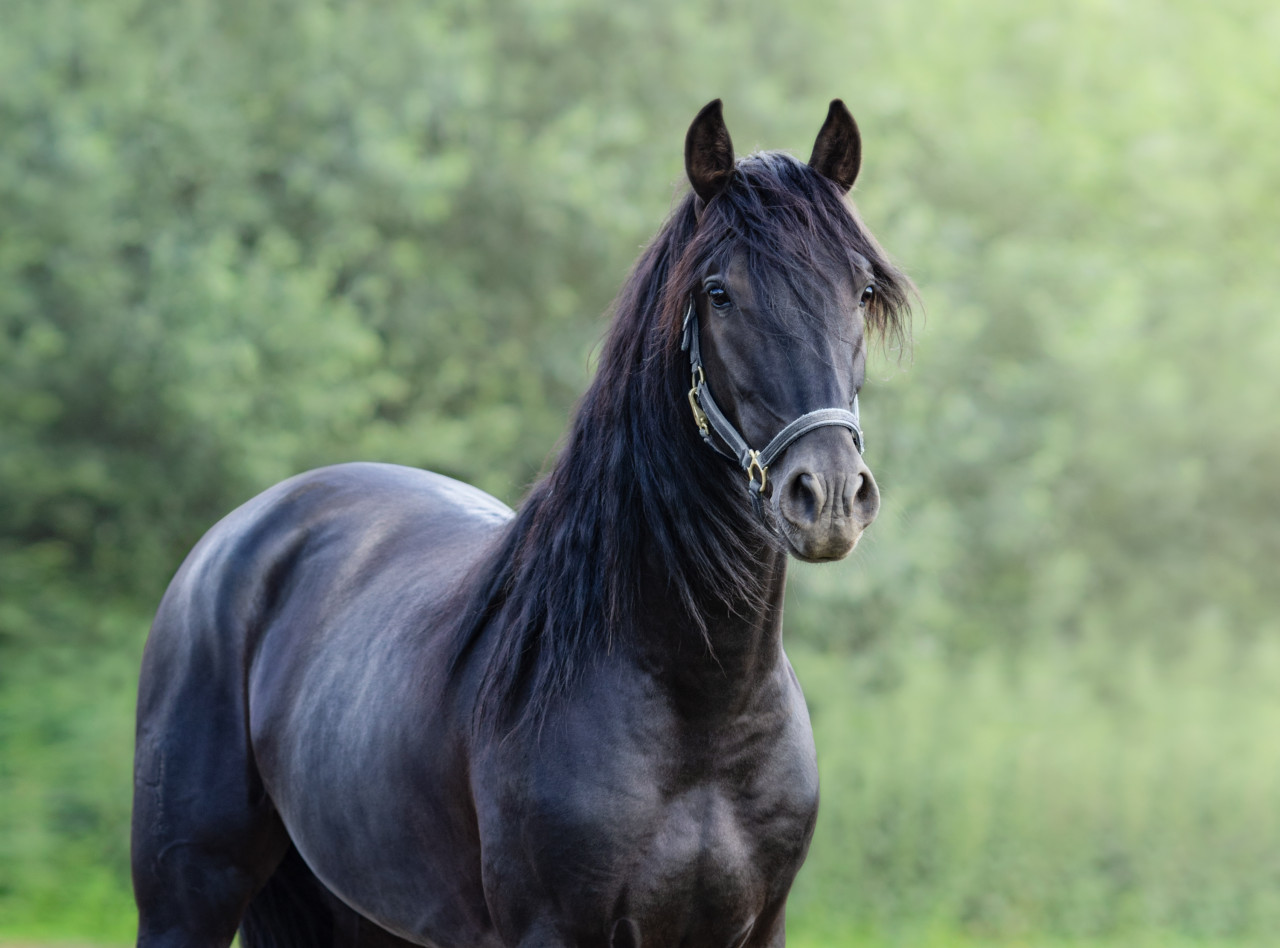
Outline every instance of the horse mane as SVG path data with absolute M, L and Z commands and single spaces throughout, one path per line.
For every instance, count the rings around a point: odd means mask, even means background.
M 758 559 L 775 541 L 752 516 L 739 472 L 702 444 L 688 409 L 689 361 L 679 347 L 683 315 L 708 266 L 745 252 L 751 274 L 781 271 L 787 279 L 807 279 L 839 257 L 871 267 L 878 291 L 866 316 L 868 331 L 886 340 L 905 336 L 913 286 L 885 255 L 837 186 L 788 154 L 768 152 L 740 159 L 726 189 L 706 204 L 688 192 L 634 267 L 613 306 L 613 317 L 594 379 L 579 402 L 562 450 L 548 474 L 533 487 L 462 597 L 452 663 L 455 670 L 474 652 L 485 628 L 497 630 L 482 669 L 474 723 L 489 731 L 541 723 L 550 701 L 639 619 L 636 576 L 662 563 L 670 598 L 687 617 L 688 634 L 707 640 L 707 611 L 738 612 L 759 605 L 763 591 Z

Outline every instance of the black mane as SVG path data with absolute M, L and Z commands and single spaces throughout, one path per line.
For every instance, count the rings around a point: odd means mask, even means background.
M 469 590 L 456 635 L 455 668 L 465 659 L 491 621 L 508 631 L 488 656 L 477 706 L 477 724 L 494 729 L 540 720 L 549 699 L 566 687 L 582 667 L 607 648 L 614 631 L 636 627 L 636 576 L 663 563 L 670 596 L 687 613 L 689 633 L 705 635 L 707 611 L 751 604 L 761 595 L 754 564 L 772 541 L 751 515 L 739 472 L 701 444 L 684 395 L 689 386 L 689 357 L 679 348 L 683 313 L 708 266 L 744 252 L 753 279 L 813 280 L 837 258 L 871 267 L 878 292 L 867 314 L 868 330 L 884 339 L 902 338 L 909 315 L 911 284 L 890 262 L 834 184 L 788 155 L 771 151 L 739 160 L 730 184 L 706 206 L 691 192 L 685 197 L 638 262 L 614 304 L 613 320 L 596 376 L 579 404 L 563 450 L 549 474 L 534 486 Z

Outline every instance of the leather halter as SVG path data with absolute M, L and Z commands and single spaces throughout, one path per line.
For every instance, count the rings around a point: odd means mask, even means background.
M 817 428 L 828 426 L 840 426 L 849 429 L 859 454 L 864 454 L 864 440 L 859 420 L 857 393 L 853 397 L 849 410 L 838 408 L 823 408 L 803 414 L 786 425 L 760 450 L 753 449 L 723 413 L 712 396 L 707 383 L 700 353 L 699 326 L 695 300 L 691 298 L 683 321 L 681 349 L 690 353 L 692 384 L 687 396 L 703 442 L 723 456 L 738 463 L 746 474 L 753 508 L 757 515 L 763 520 L 762 494 L 766 486 L 769 467 L 777 457 L 799 438 Z M 730 450 L 723 448 L 711 438 L 713 430 Z

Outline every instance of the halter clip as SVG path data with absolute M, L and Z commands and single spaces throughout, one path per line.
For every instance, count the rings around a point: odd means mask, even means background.
M 768 467 L 761 464 L 759 458 L 760 451 L 750 449 L 749 454 L 750 459 L 746 471 L 750 489 L 762 494 L 766 488 Z M 755 483 L 755 475 L 757 471 L 760 476 L 759 487 Z
M 705 384 L 705 377 L 701 364 L 693 367 L 692 380 L 692 386 L 688 393 L 688 400 L 701 435 L 705 440 L 709 435 L 709 423 L 708 418 L 698 402 L 698 393 L 699 387 Z

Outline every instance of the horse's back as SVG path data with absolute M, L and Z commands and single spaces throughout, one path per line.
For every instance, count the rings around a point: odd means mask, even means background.
M 355 463 L 317 469 L 281 482 L 239 507 L 209 530 L 184 561 L 161 602 L 144 657 L 142 711 L 146 711 L 146 687 L 158 662 L 172 675 L 175 662 L 199 663 L 202 677 L 246 668 L 271 636 L 280 637 L 279 613 L 301 608 L 330 614 L 360 600 L 376 601 L 378 589 L 394 589 L 398 601 L 413 600 L 422 608 L 432 600 L 441 603 L 475 565 L 491 539 L 513 514 L 504 504 L 475 488 L 439 474 L 395 465 Z
M 295 589 L 305 572 L 333 571 L 325 581 L 347 584 L 354 569 L 398 568 L 404 559 L 454 572 L 466 570 L 482 552 L 485 541 L 511 517 L 511 509 L 478 489 L 433 472 L 387 464 L 355 463 L 316 469 L 283 481 L 242 505 L 209 530 L 188 556 L 168 589 L 160 611 L 162 618 L 167 608 L 202 606 L 220 612 L 222 620 L 235 619 L 226 610 L 270 608 Z M 245 615 L 240 618 L 252 621 L 261 617 Z

